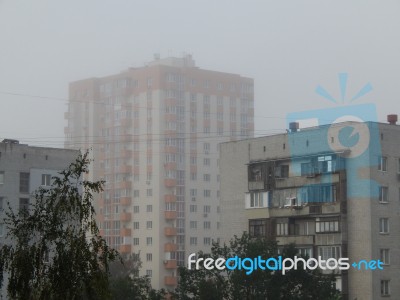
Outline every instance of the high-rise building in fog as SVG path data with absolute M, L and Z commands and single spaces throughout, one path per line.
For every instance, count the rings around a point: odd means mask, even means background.
M 158 58 L 144 67 L 130 69 L 111 76 L 81 80 L 70 84 L 70 101 L 66 117 L 68 124 L 65 130 L 67 148 L 91 148 L 94 161 L 91 170 L 92 179 L 102 179 L 106 181 L 105 187 L 96 204 L 101 233 L 110 245 L 125 254 L 140 252 L 142 262 L 141 275 L 149 275 L 155 288 L 165 287 L 172 288 L 177 284 L 177 266 L 183 265 L 189 252 L 209 251 L 213 240 L 219 239 L 219 204 L 218 143 L 252 137 L 254 129 L 254 107 L 253 80 L 234 74 L 204 70 L 197 67 L 190 55 L 179 58 Z

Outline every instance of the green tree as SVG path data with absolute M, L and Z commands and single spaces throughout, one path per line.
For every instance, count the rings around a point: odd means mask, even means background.
M 125 256 L 123 256 L 121 260 L 115 261 L 110 264 L 110 278 L 109 282 L 112 299 L 119 300 L 119 299 L 130 300 L 161 300 L 165 298 L 166 292 L 162 289 L 158 291 L 152 288 L 151 285 L 150 278 L 146 276 L 139 276 L 139 270 L 141 266 L 140 253 L 135 253 Z
M 7 238 L 10 243 L 1 247 L 0 252 L 0 273 L 6 272 L 8 276 L 7 292 L 11 299 L 106 299 L 110 298 L 109 287 L 109 262 L 115 260 L 119 256 L 117 251 L 109 248 L 105 240 L 101 237 L 94 217 L 93 194 L 102 191 L 103 182 L 92 182 L 82 179 L 87 172 L 90 161 L 87 152 L 81 156 L 57 177 L 53 177 L 53 182 L 50 188 L 40 188 L 34 193 L 35 200 L 28 209 L 16 212 L 11 209 L 10 204 L 4 220 L 8 230 Z
M 329 300 L 338 299 L 339 293 L 334 287 L 334 275 L 324 275 L 316 270 L 312 271 L 301 268 L 289 271 L 284 275 L 279 271 L 274 271 L 255 269 L 252 273 L 247 275 L 245 270 L 219 270 L 215 268 L 211 271 L 201 267 L 200 270 L 181 268 L 179 270 L 180 281 L 175 293 L 175 298 L 183 300 L 190 299 L 211 299 L 220 300 L 224 299 L 237 300 L 250 299 L 254 300 L 277 299 L 319 299 Z M 237 256 L 241 258 L 254 258 L 260 256 L 263 258 L 276 257 L 278 256 L 276 243 L 265 239 L 252 238 L 246 232 L 240 237 L 235 236 L 228 245 L 213 244 L 210 255 L 199 253 L 198 256 L 204 258 L 210 257 L 215 260 L 220 257 L 227 258 Z M 290 245 L 284 248 L 282 255 L 283 259 L 287 257 L 293 257 L 297 254 L 294 245 Z

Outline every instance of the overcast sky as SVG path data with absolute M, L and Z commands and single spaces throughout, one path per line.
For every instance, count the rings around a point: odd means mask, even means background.
M 348 72 L 348 99 L 370 81 L 374 90 L 360 99 L 356 103 L 376 103 L 379 121 L 385 121 L 387 113 L 400 113 L 399 79 L 400 75 L 400 1 L 298 0 L 249 1 L 215 0 L 190 1 L 186 0 L 161 0 L 157 1 L 87 0 L 49 1 L 0 0 L 0 138 L 16 138 L 31 144 L 63 146 L 63 132 L 69 82 L 89 77 L 99 77 L 119 72 L 131 66 L 142 66 L 153 58 L 153 53 L 160 53 L 161 57 L 179 56 L 184 52 L 192 54 L 199 68 L 236 73 L 255 79 L 256 134 L 268 134 L 284 130 L 286 113 L 302 110 L 328 108 L 336 106 L 315 93 L 316 86 L 321 85 L 334 97 L 341 98 L 337 73 Z

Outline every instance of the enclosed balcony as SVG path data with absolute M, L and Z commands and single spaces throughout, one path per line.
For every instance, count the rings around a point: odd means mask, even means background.
M 175 195 L 171 194 L 165 194 L 164 197 L 164 201 L 167 202 L 176 202 L 177 198 Z
M 121 197 L 120 200 L 120 204 L 124 206 L 129 206 L 131 203 L 131 198 L 129 197 Z
M 118 251 L 122 254 L 127 254 L 131 253 L 131 245 L 120 245 L 120 250 Z
M 177 284 L 177 277 L 173 276 L 165 276 L 164 279 L 164 284 L 168 286 L 176 286 Z
M 124 237 L 130 237 L 131 235 L 131 229 L 129 228 L 121 228 L 120 231 L 120 235 Z
M 120 214 L 120 220 L 124 222 L 128 222 L 131 221 L 131 213 L 125 212 L 124 212 Z
M 177 229 L 173 227 L 165 227 L 164 230 L 164 234 L 167 236 L 176 236 L 177 232 Z
M 178 247 L 176 244 L 170 243 L 165 243 L 164 246 L 164 251 L 167 252 L 173 252 L 177 251 Z
M 176 186 L 177 182 L 177 180 L 172 178 L 165 178 L 164 181 L 164 185 L 167 187 L 172 187 Z
M 165 211 L 164 214 L 166 219 L 169 220 L 173 220 L 177 218 L 177 212 L 175 211 Z
M 177 261 L 175 260 L 165 260 L 164 263 L 165 268 L 168 269 L 176 269 L 177 267 Z

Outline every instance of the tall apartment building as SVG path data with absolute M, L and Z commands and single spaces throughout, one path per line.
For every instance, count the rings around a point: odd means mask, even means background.
M 4 211 L 8 209 L 7 202 L 14 211 L 27 206 L 34 201 L 33 193 L 41 186 L 47 186 L 51 185 L 51 178 L 58 175 L 59 172 L 67 168 L 79 156 L 79 151 L 72 150 L 42 147 L 35 147 L 24 144 L 19 144 L 17 140 L 4 139 L 0 144 L 0 245 L 11 242 L 10 240 L 6 240 L 6 229 L 2 221 L 5 215 Z M 1 293 L 4 297 L 6 295 L 7 277 L 6 273 Z
M 177 266 L 185 264 L 187 253 L 210 250 L 212 241 L 219 239 L 219 203 L 218 142 L 253 137 L 254 120 L 253 80 L 234 74 L 204 70 L 196 67 L 191 55 L 180 58 L 158 59 L 143 67 L 130 69 L 111 76 L 81 80 L 70 84 L 70 101 L 66 118 L 68 122 L 66 129 L 66 147 L 79 148 L 93 148 L 94 163 L 91 172 L 92 179 L 104 179 L 106 183 L 104 192 L 98 200 L 97 211 L 102 234 L 110 245 L 124 254 L 139 253 L 142 262 L 141 275 L 150 275 L 153 287 L 158 288 L 164 287 L 172 289 L 177 283 Z
M 292 132 L 221 144 L 220 164 L 221 186 L 221 213 L 222 235 L 225 241 L 246 231 L 251 235 L 264 237 L 277 241 L 279 246 L 295 243 L 299 253 L 315 258 L 319 256 L 323 259 L 345 257 L 350 258 L 350 263 L 365 260 L 378 259 L 383 262 L 383 270 L 365 270 L 365 265 L 352 267 L 347 271 L 335 270 L 337 287 L 341 289 L 344 299 L 400 299 L 400 281 L 398 274 L 400 267 L 400 220 L 399 216 L 400 210 L 399 198 L 400 188 L 400 126 L 396 125 L 397 116 L 393 115 L 387 119 L 393 124 L 375 123 L 371 122 L 361 123 L 348 122 L 307 128 L 297 131 L 295 122 Z M 343 141 L 349 128 L 356 128 L 353 142 L 359 139 L 356 144 L 343 146 Z

